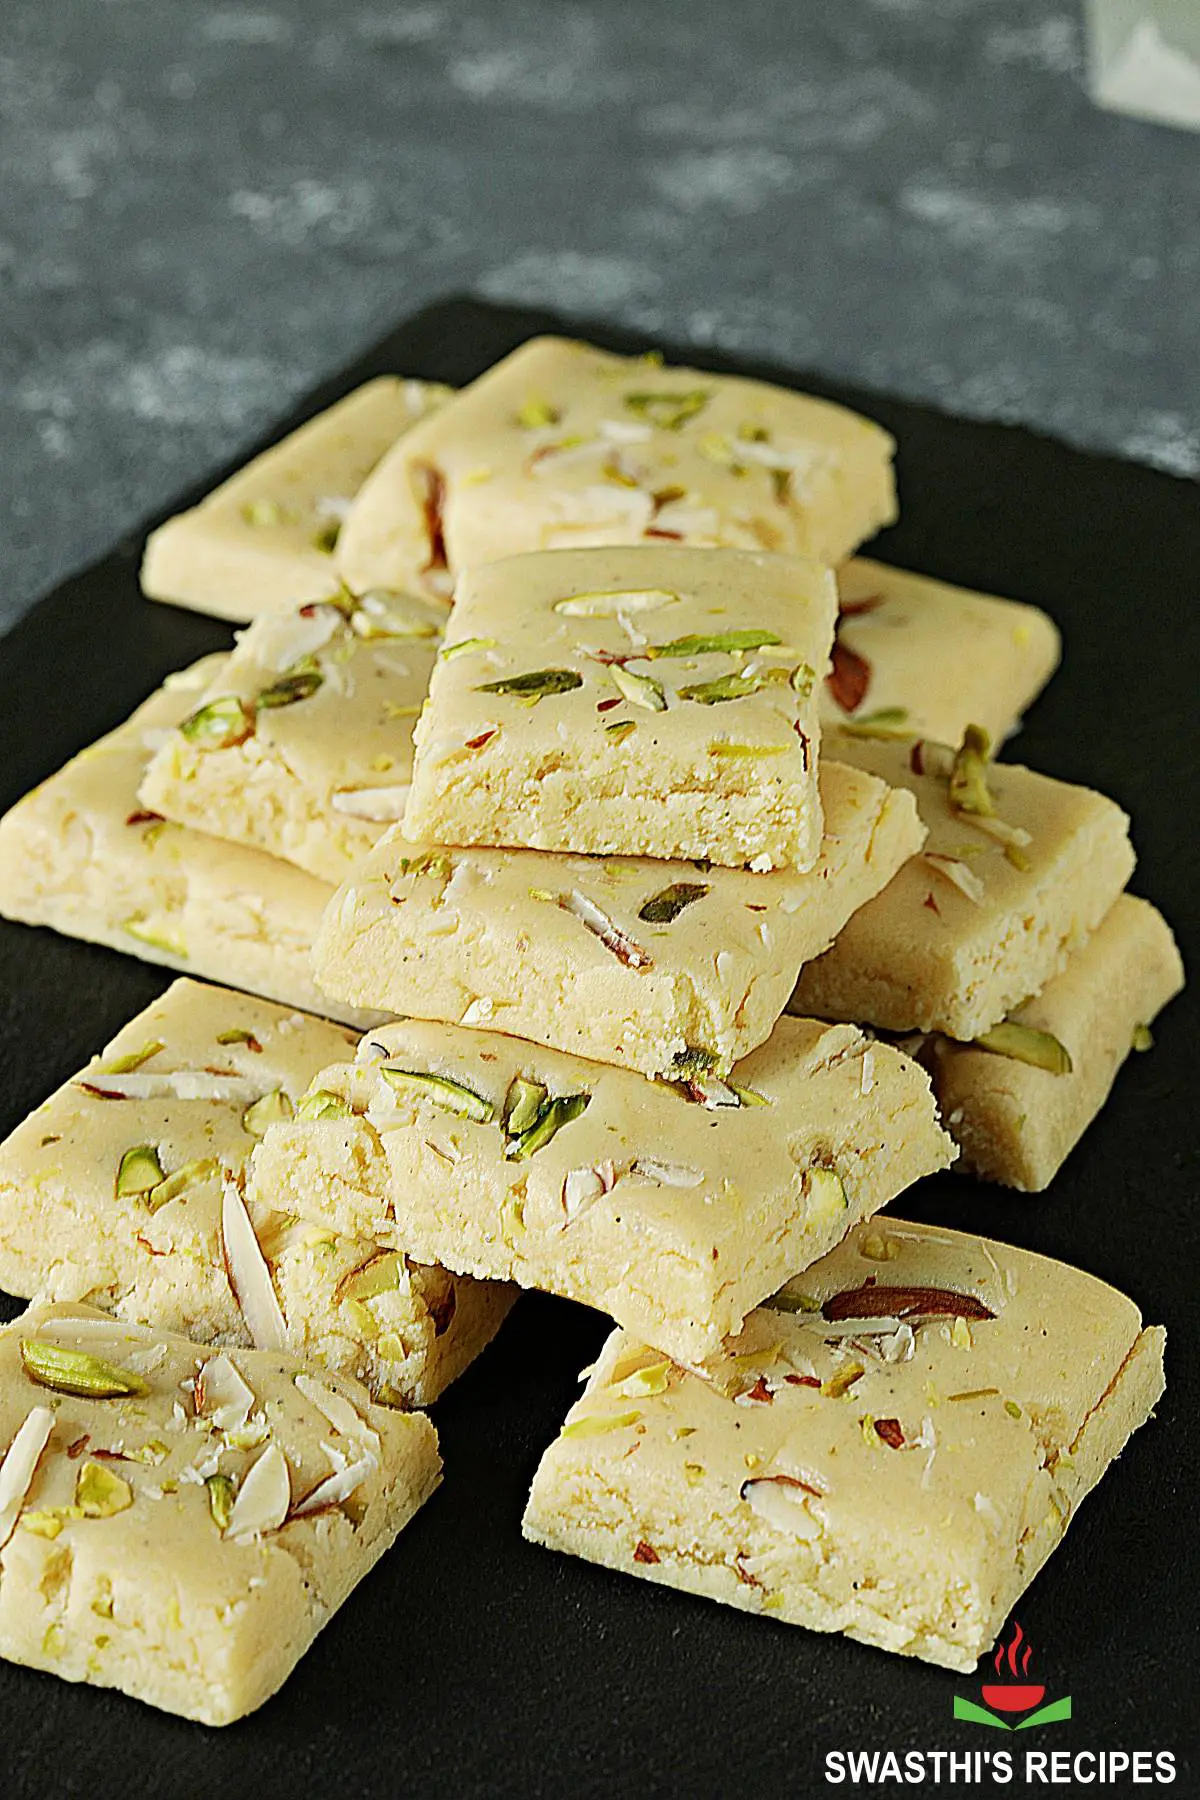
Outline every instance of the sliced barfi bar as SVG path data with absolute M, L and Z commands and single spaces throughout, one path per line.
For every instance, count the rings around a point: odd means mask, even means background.
M 429 1403 L 488 1343 L 513 1302 L 514 1290 L 421 1266 L 394 1249 L 304 1224 L 276 1205 L 262 1185 L 246 1202 L 241 1191 L 251 1152 L 273 1119 L 291 1117 L 315 1073 L 356 1041 L 339 1028 L 237 992 L 181 980 L 125 1027 L 106 1050 L 27 1118 L 0 1147 L 0 1281 L 10 1292 L 102 1306 L 128 1322 L 152 1324 L 207 1342 L 286 1349 L 362 1380 L 381 1400 Z
M 310 965 L 312 945 L 331 887 L 279 859 L 168 822 L 142 805 L 137 794 L 149 760 L 217 678 L 224 659 L 211 656 L 169 680 L 124 723 L 23 797 L 0 821 L 0 912 L 6 917 L 111 947 L 148 961 L 231 983 L 314 1013 L 332 1013 L 363 1026 L 376 1016 L 343 1009 L 325 998 L 313 984 Z
M 870 1045 L 858 1030 L 788 1019 L 722 1083 L 698 1069 L 672 1086 L 492 1033 L 407 1020 L 363 1039 L 358 1060 L 322 1070 L 292 1120 L 272 1126 L 255 1154 L 251 1181 L 281 1210 L 340 1233 L 404 1245 L 415 1257 L 459 1271 L 548 1290 L 604 1310 L 666 1353 L 690 1362 L 713 1352 L 755 1303 L 838 1241 L 854 1221 L 876 1211 L 916 1178 L 948 1164 L 954 1152 L 936 1119 L 927 1077 L 916 1064 L 888 1047 Z
M 401 596 L 343 597 L 260 619 L 239 637 L 238 647 L 148 765 L 140 792 L 141 806 L 181 824 L 278 856 L 329 882 L 343 880 L 390 822 L 402 817 L 411 777 L 413 727 L 425 698 L 446 616 L 444 608 Z
M 981 594 L 858 557 L 838 570 L 840 608 L 831 668 L 822 693 L 822 715 L 828 729 L 840 724 L 853 732 L 928 738 L 957 745 L 969 724 L 977 723 L 998 743 L 1012 729 L 1058 665 L 1062 640 L 1052 620 L 1037 607 Z
M 857 1021 L 887 1030 L 938 1030 L 958 1039 L 974 1040 L 1059 973 L 1116 901 L 1134 866 L 1126 814 L 1098 793 L 1017 766 L 986 762 L 986 738 L 970 730 L 958 752 L 927 742 L 883 742 L 830 732 L 826 751 L 913 793 L 928 834 L 924 847 L 878 896 L 852 917 L 829 952 L 803 968 L 792 1004 L 798 1013 Z
M 339 538 L 337 560 L 348 585 L 357 592 L 374 586 L 446 593 L 453 573 L 482 562 L 537 549 L 663 541 L 800 553 L 837 563 L 896 515 L 890 436 L 877 425 L 839 406 L 751 380 L 663 366 L 658 360 L 622 358 L 567 339 L 535 339 L 498 364 L 398 444 L 364 485 Z
M 802 558 L 659 547 L 557 552 L 515 558 L 468 572 L 458 586 L 453 620 L 416 733 L 416 757 L 404 831 L 413 840 L 667 858 L 703 858 L 720 864 L 811 868 L 820 851 L 821 821 L 816 771 L 819 737 L 817 686 L 827 666 L 837 598 L 830 572 Z
M 332 554 L 349 507 L 372 469 L 402 435 L 445 403 L 451 391 L 435 383 L 382 377 L 363 386 L 254 459 L 193 508 L 168 520 L 149 535 L 140 576 L 146 596 L 238 621 L 336 596 L 343 586 Z
M 254 1711 L 280 1687 L 320 1630 L 438 1485 L 441 1472 L 436 1433 L 425 1415 L 378 1408 L 353 1381 L 314 1372 L 286 1353 L 214 1351 L 162 1330 L 128 1326 L 85 1307 L 36 1305 L 0 1332 L 0 1656 L 72 1681 L 114 1688 L 168 1711 L 218 1726 Z
M 800 965 L 828 947 L 852 912 L 881 890 L 924 839 L 912 797 L 852 768 L 824 761 L 819 771 L 824 827 L 821 855 L 811 873 L 783 869 L 760 875 L 713 865 L 560 856 L 529 850 L 450 849 L 410 843 L 394 829 L 339 892 L 327 911 L 314 951 L 315 978 L 342 1002 L 367 993 L 393 1014 L 488 1026 L 526 1039 L 653 1076 L 701 1063 L 720 1075 L 768 1037 L 793 988 Z
M 700 1372 L 684 1372 L 622 1331 L 613 1335 L 535 1477 L 523 1529 L 534 1542 L 725 1603 L 966 1671 L 992 1644 L 1010 1609 L 1062 1537 L 1077 1507 L 1163 1393 L 1163 1331 L 1143 1325 L 1134 1303 L 1088 1274 L 1006 1245 L 883 1218 L 855 1229 L 839 1248 L 749 1317 L 743 1334 Z
M 980 1176 L 1027 1192 L 1044 1190 L 1103 1105 L 1130 1050 L 1150 1048 L 1148 1025 L 1183 985 L 1183 968 L 1170 928 L 1153 906 L 1123 894 L 1097 929 L 1071 957 L 1063 971 L 973 1046 L 936 1035 L 922 1050 L 947 1127 L 962 1149 L 962 1166 Z

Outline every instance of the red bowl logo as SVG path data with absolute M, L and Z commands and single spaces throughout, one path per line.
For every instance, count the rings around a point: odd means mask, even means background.
M 984 1684 L 981 1691 L 984 1703 L 995 1711 L 1009 1713 L 1025 1712 L 1039 1705 L 1045 1696 L 1046 1688 L 1040 1684 Z

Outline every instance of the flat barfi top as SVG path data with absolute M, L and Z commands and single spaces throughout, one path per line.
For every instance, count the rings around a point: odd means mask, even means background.
M 404 831 L 412 840 L 662 857 L 702 857 L 722 864 L 811 867 L 820 850 L 821 824 L 816 769 L 819 741 L 817 686 L 827 666 L 836 601 L 831 573 L 802 558 L 668 548 L 618 548 L 517 557 L 466 573 L 458 587 L 453 620 L 416 733 L 417 753 Z
M 783 1019 L 766 1044 L 739 1063 L 726 1084 L 698 1069 L 673 1086 L 489 1032 L 411 1021 L 389 1025 L 363 1039 L 358 1060 L 321 1071 L 297 1119 L 271 1127 L 252 1163 L 252 1184 L 300 1217 L 342 1232 L 401 1243 L 414 1255 L 463 1272 L 516 1281 L 595 1305 L 684 1361 L 710 1353 L 758 1300 L 835 1243 L 855 1220 L 882 1206 L 911 1181 L 948 1163 L 953 1149 L 938 1125 L 925 1072 L 889 1047 L 870 1044 L 856 1029 Z
M 343 1002 L 367 994 L 391 1013 L 492 1028 L 654 1077 L 700 1057 L 719 1074 L 766 1039 L 790 994 L 800 965 L 825 950 L 854 911 L 883 888 L 924 837 L 913 798 L 863 773 L 825 760 L 818 770 L 825 827 L 821 855 L 808 875 L 787 868 L 760 875 L 713 865 L 630 858 L 565 857 L 529 850 L 454 849 L 409 843 L 395 828 L 331 902 L 313 953 L 317 979 Z
M 225 1724 L 256 1708 L 280 1686 L 322 1627 L 438 1484 L 437 1434 L 425 1416 L 376 1408 L 357 1384 L 310 1371 L 292 1357 L 255 1351 L 213 1352 L 174 1335 L 127 1326 L 85 1307 L 38 1305 L 0 1332 L 0 1656 L 71 1679 L 119 1689 L 159 1707 L 211 1724 Z
M 621 1332 L 610 1340 L 534 1480 L 524 1531 L 536 1541 L 715 1599 L 958 1669 L 970 1669 L 993 1641 L 1011 1606 L 1058 1542 L 1077 1506 L 1162 1394 L 1162 1331 L 1143 1327 L 1134 1303 L 1086 1273 L 1006 1245 L 886 1218 L 856 1227 L 836 1250 L 749 1318 L 741 1335 L 699 1373 L 685 1373 Z
M 402 817 L 411 777 L 413 728 L 425 698 L 445 620 L 445 609 L 404 596 L 343 597 L 258 621 L 241 635 L 235 652 L 149 765 L 141 790 L 141 804 L 175 821 L 286 859 L 327 882 L 341 880 L 372 846 L 387 824 Z

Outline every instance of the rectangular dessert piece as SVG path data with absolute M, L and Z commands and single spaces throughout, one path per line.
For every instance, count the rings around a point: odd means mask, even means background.
M 251 1152 L 273 1119 L 290 1118 L 314 1074 L 356 1041 L 338 1027 L 236 992 L 182 980 L 127 1025 L 103 1052 L 24 1121 L 0 1147 L 0 1282 L 9 1292 L 101 1306 L 127 1322 L 152 1324 L 206 1342 L 287 1350 L 359 1379 L 382 1401 L 410 1404 L 430 1403 L 488 1343 L 514 1301 L 514 1289 L 449 1274 L 367 1241 L 302 1224 L 261 1187 L 245 1202 L 241 1192 Z
M 23 798 L 0 821 L 0 915 L 98 943 L 173 969 L 216 978 L 314 1013 L 331 1014 L 364 1027 L 379 1015 L 341 1008 L 324 997 L 311 980 L 311 947 L 332 888 L 281 860 L 167 822 L 141 805 L 137 794 L 148 762 L 175 726 L 192 711 L 226 659 L 215 655 L 168 679 L 125 723 L 85 750 Z
M 340 882 L 375 843 L 386 824 L 402 817 L 411 778 L 413 729 L 427 692 L 446 615 L 444 607 L 402 596 L 371 595 L 357 601 L 347 594 L 337 601 L 310 604 L 294 612 L 263 617 L 241 635 L 237 647 L 148 765 L 140 790 L 140 805 L 175 822 L 286 859 L 326 882 Z
M 238 621 L 336 596 L 342 588 L 333 553 L 346 512 L 371 470 L 405 432 L 444 403 L 451 390 L 434 383 L 383 376 L 363 386 L 255 458 L 194 507 L 166 521 L 148 537 L 141 574 L 142 591 L 149 597 Z
M 928 835 L 925 845 L 879 896 L 853 916 L 829 952 L 803 968 L 791 1006 L 799 1013 L 855 1021 L 890 1031 L 938 1030 L 961 1040 L 974 1040 L 1057 974 L 1113 905 L 1135 866 L 1125 813 L 1113 802 L 1090 790 L 1059 781 L 1020 766 L 985 762 L 986 740 L 968 732 L 958 753 L 927 741 L 881 742 L 835 732 L 829 734 L 826 752 L 913 792 Z
M 119 1690 L 152 1705 L 212 1725 L 227 1724 L 256 1709 L 280 1687 L 325 1624 L 435 1489 L 441 1476 L 436 1432 L 425 1415 L 377 1408 L 354 1382 L 310 1372 L 290 1355 L 258 1351 L 216 1352 L 164 1331 L 125 1325 L 85 1307 L 36 1305 L 0 1332 L 0 1657 L 70 1680 Z
M 826 726 L 925 738 L 957 745 L 971 722 L 983 727 L 997 743 L 1011 731 L 1058 665 L 1062 644 L 1054 622 L 1036 607 L 981 594 L 858 557 L 838 570 L 840 609 L 830 672 L 822 693 L 822 716 Z
M 831 572 L 801 558 L 659 547 L 542 553 L 468 571 L 457 588 L 453 620 L 415 736 L 416 756 L 404 831 L 413 840 L 672 858 L 701 858 L 727 865 L 812 867 L 820 850 L 821 823 L 816 771 L 819 742 L 817 685 L 827 666 L 837 600 Z
M 620 1330 L 610 1338 L 561 1432 L 537 1470 L 523 1524 L 534 1542 L 715 1600 L 958 1670 L 970 1670 L 994 1641 L 1010 1609 L 1062 1537 L 1075 1510 L 1164 1391 L 1162 1328 L 1144 1328 L 1134 1303 L 1093 1277 L 1021 1249 L 889 1219 L 856 1228 L 835 1251 L 748 1318 L 743 1334 L 700 1372 L 684 1372 Z
M 673 1086 L 488 1032 L 406 1020 L 363 1038 L 358 1059 L 322 1070 L 295 1119 L 272 1126 L 255 1154 L 251 1179 L 279 1208 L 334 1231 L 405 1245 L 414 1256 L 463 1272 L 548 1290 L 599 1308 L 667 1353 L 689 1362 L 711 1353 L 757 1302 L 920 1176 L 947 1165 L 954 1150 L 937 1122 L 927 1077 L 915 1063 L 886 1046 L 872 1046 L 856 1029 L 784 1019 L 764 1046 L 739 1063 L 728 1085 L 699 1073 Z
M 1123 894 L 1091 937 L 1073 953 L 1064 970 L 975 1045 L 960 1044 L 938 1035 L 922 1050 L 947 1127 L 962 1150 L 961 1167 L 987 1179 L 1028 1192 L 1044 1190 L 1103 1105 L 1130 1049 L 1149 1048 L 1147 1026 L 1183 985 L 1183 968 L 1170 928 L 1152 905 Z
M 568 857 L 527 850 L 454 849 L 409 843 L 395 828 L 330 903 L 314 949 L 315 978 L 342 1002 L 369 994 L 390 1013 L 491 1028 L 653 1077 L 698 1064 L 720 1075 L 767 1038 L 791 993 L 800 965 L 827 948 L 850 915 L 884 886 L 924 839 L 912 798 L 855 769 L 824 761 L 819 774 L 825 829 L 820 858 L 809 874 L 783 869 L 764 874 L 684 862 Z
M 336 548 L 339 568 L 354 592 L 377 586 L 443 594 L 461 569 L 524 551 L 661 541 L 799 553 L 833 564 L 896 516 L 892 439 L 879 426 L 839 406 L 753 380 L 661 365 L 657 359 L 620 357 L 568 339 L 542 338 L 527 343 L 450 401 L 441 417 L 425 420 L 380 462 L 351 509 Z

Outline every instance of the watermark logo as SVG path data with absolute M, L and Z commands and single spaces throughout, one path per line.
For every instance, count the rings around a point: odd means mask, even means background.
M 1012 1633 L 1007 1643 L 998 1647 L 993 1660 L 996 1680 L 981 1684 L 982 1704 L 960 1695 L 954 1696 L 953 1713 L 955 1720 L 1011 1731 L 1068 1720 L 1072 1717 L 1072 1699 L 1067 1696 L 1045 1703 L 1046 1686 L 1029 1680 L 1032 1650 L 1019 1623 L 1014 1620 Z

